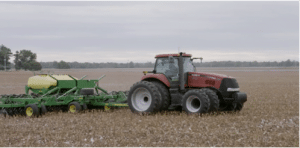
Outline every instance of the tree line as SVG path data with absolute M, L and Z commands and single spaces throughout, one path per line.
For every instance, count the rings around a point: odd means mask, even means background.
M 299 61 L 294 61 L 296 60 L 291 61 L 289 58 L 288 60 L 279 62 L 275 61 L 272 62 L 270 61 L 259 62 L 255 61 L 220 61 L 206 62 L 200 63 L 201 62 L 197 62 L 193 64 L 197 67 L 299 67 Z
M 13 68 L 17 70 L 28 70 L 35 71 L 40 70 L 43 68 L 69 69 L 79 69 L 90 68 L 88 69 L 97 68 L 153 68 L 155 63 L 151 62 L 141 63 L 134 63 L 133 61 L 126 63 L 117 63 L 113 62 L 99 63 L 92 63 L 86 62 L 82 63 L 76 62 L 66 62 L 62 60 L 58 62 L 59 61 L 47 62 L 36 62 L 37 54 L 25 49 L 18 51 L 14 54 L 11 51 L 11 49 L 3 45 L 0 45 L 0 70 L 4 70 L 4 69 L 8 70 Z M 271 62 L 269 61 L 265 62 L 249 61 L 222 61 L 204 62 L 202 63 L 194 61 L 194 65 L 197 67 L 299 67 L 299 61 L 298 61 L 287 59 L 289 60 L 279 62 L 275 61 Z M 12 63 L 9 61 L 11 57 L 14 57 L 14 62 Z
M 69 62 L 61 61 L 59 62 L 56 61 L 52 62 L 40 62 L 43 68 L 53 68 L 64 69 L 68 69 L 72 68 L 73 69 L 82 69 L 87 68 L 91 69 L 96 68 L 153 68 L 155 63 L 150 62 L 142 63 L 135 63 L 131 61 L 132 62 L 126 63 L 116 63 L 112 62 L 102 63 L 92 63 L 84 62 L 86 63 L 73 62 Z M 288 60 L 279 62 L 276 61 L 272 62 L 260 62 L 254 61 L 250 62 L 246 61 L 243 62 L 239 61 L 222 61 L 204 62 L 202 63 L 198 62 L 194 62 L 195 67 L 299 67 L 299 62 L 297 61 L 291 61 L 289 58 Z
M 63 61 L 57 62 L 58 61 L 48 62 L 40 62 L 43 68 L 48 68 L 67 69 L 71 69 L 69 68 L 76 69 L 83 69 L 87 68 L 91 69 L 96 68 L 149 68 L 154 67 L 154 63 L 150 62 L 142 63 L 135 63 L 131 61 L 132 62 L 126 63 L 117 63 L 113 62 L 99 63 L 90 63 L 86 62 L 82 63 L 76 62 L 66 62 L 62 60 Z

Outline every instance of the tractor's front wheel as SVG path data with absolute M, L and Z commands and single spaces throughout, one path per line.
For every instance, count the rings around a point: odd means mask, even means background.
M 71 102 L 68 107 L 68 110 L 72 113 L 77 113 L 81 111 L 82 109 L 81 105 L 77 102 Z
M 199 90 L 203 92 L 208 96 L 208 97 L 210 101 L 210 106 L 208 112 L 218 111 L 219 109 L 219 105 L 220 107 L 219 102 L 219 100 L 217 95 L 216 92 L 215 92 L 212 90 L 207 88 L 203 88 Z
M 39 109 L 36 104 L 29 104 L 25 106 L 25 115 L 28 117 L 38 117 L 39 115 Z
M 133 113 L 147 113 L 156 112 L 160 110 L 161 104 L 161 96 L 159 91 L 155 85 L 150 82 L 145 81 L 142 81 L 135 83 L 130 89 L 127 100 L 128 102 L 129 107 Z
M 223 110 L 222 108 L 222 111 L 241 111 L 243 107 L 243 104 L 245 103 L 237 102 L 233 102 L 223 105 L 225 106 Z
M 183 106 L 182 104 L 183 110 L 185 110 L 188 114 L 193 113 L 207 113 L 209 109 L 210 105 L 210 101 L 207 95 L 203 92 L 199 90 L 191 90 L 184 94 L 183 99 Z
M 243 103 L 237 102 L 233 102 L 233 103 L 229 105 L 233 108 L 232 111 L 241 111 L 243 107 Z

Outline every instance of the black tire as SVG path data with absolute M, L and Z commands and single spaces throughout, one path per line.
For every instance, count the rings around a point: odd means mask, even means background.
M 162 105 L 160 109 L 161 110 L 168 110 L 169 107 L 171 103 L 170 95 L 168 90 L 166 86 L 165 85 L 161 83 L 156 81 L 152 81 L 151 83 L 153 83 L 158 89 L 161 95 L 162 101 Z
M 145 81 L 141 81 L 136 83 L 130 88 L 129 94 L 127 99 L 129 108 L 130 108 L 133 113 L 153 113 L 159 111 L 159 110 L 161 106 L 161 97 L 159 92 L 156 86 L 153 84 L 149 82 Z
M 201 89 L 200 90 L 200 91 L 205 93 L 208 97 L 210 101 L 210 106 L 208 112 L 218 111 L 219 109 L 219 104 L 220 106 L 219 101 L 217 94 L 215 94 L 217 93 L 212 90 L 207 88 L 203 88 Z
M 80 92 L 81 95 L 94 95 L 94 89 L 81 89 Z
M 11 116 L 15 115 L 14 112 L 14 108 L 6 108 L 8 109 L 4 109 L 6 115 Z
M 82 107 L 83 110 L 87 110 L 88 108 L 86 104 L 83 104 Z
M 243 103 L 237 102 L 230 102 L 232 103 L 228 103 L 227 106 L 223 111 L 241 111 L 243 107 Z
M 39 115 L 39 109 L 36 104 L 29 104 L 25 106 L 25 115 L 28 117 L 38 117 Z
M 203 92 L 197 89 L 193 90 L 191 90 L 185 93 L 183 97 L 182 107 L 184 111 L 186 111 L 188 114 L 193 113 L 207 113 L 209 109 L 210 103 L 210 101 L 207 95 Z
M 47 109 L 46 109 L 45 105 L 41 105 L 41 114 L 43 115 L 47 113 Z
M 220 101 L 219 111 L 227 111 L 228 107 L 231 105 L 229 104 L 228 103 L 224 101 Z
M 243 106 L 244 103 L 236 102 L 235 111 L 241 111 L 242 110 Z
M 81 105 L 77 102 L 71 102 L 68 106 L 68 111 L 72 113 L 77 113 L 81 111 L 82 111 L 82 109 Z
M 1 109 L 0 112 L 0 116 L 5 117 L 6 117 L 7 113 L 5 109 Z
M 182 112 L 182 106 L 177 106 L 173 107 L 169 107 L 169 109 L 167 110 L 171 111 L 175 111 Z

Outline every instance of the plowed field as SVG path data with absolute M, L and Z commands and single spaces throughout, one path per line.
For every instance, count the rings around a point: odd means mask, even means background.
M 250 147 L 254 146 L 259 147 L 280 147 L 284 146 L 291 147 L 299 147 L 299 73 L 298 69 L 275 68 L 198 68 L 199 71 L 224 74 L 232 76 L 236 78 L 242 91 L 247 93 L 248 99 L 241 112 L 234 113 L 206 114 L 201 116 L 195 115 L 188 115 L 183 112 L 169 111 L 145 116 L 133 114 L 128 108 L 107 111 L 99 110 L 94 110 L 76 114 L 58 112 L 51 112 L 39 118 L 28 118 L 19 116 L 13 117 L 0 118 L 0 147 L 13 146 L 39 146 L 43 147 L 64 146 L 81 146 L 85 147 L 94 146 L 98 147 L 109 146 L 187 146 L 207 147 L 220 146 L 225 147 L 229 146 Z M 53 70 L 44 70 L 45 73 L 68 74 L 80 78 L 84 75 L 88 75 L 87 79 L 95 79 L 106 73 L 106 77 L 100 81 L 100 86 L 109 91 L 122 91 L 129 90 L 131 85 L 140 80 L 143 70 L 152 70 L 150 69 L 87 69 Z M 25 71 L 0 72 L 0 94 L 23 94 L 25 86 L 29 77 L 34 75 L 32 72 Z

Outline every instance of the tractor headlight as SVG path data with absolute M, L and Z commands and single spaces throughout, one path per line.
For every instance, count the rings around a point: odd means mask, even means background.
M 228 93 L 229 92 L 240 91 L 240 88 L 227 88 Z

